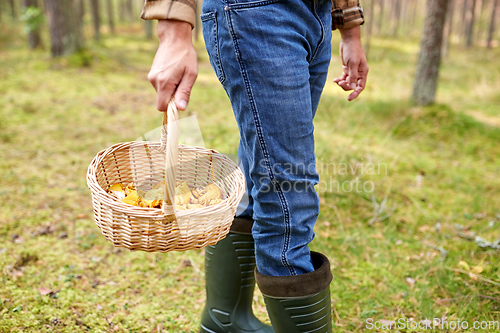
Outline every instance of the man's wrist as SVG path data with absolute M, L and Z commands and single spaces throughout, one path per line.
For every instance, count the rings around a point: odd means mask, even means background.
M 360 41 L 361 39 L 361 30 L 359 25 L 355 27 L 345 29 L 341 29 L 339 30 L 341 35 L 342 41 L 346 42 L 353 41 Z
M 184 21 L 169 19 L 158 19 L 158 25 L 157 32 L 160 42 L 166 40 L 175 38 L 176 39 L 183 39 L 183 40 L 192 38 L 192 28 L 190 23 Z

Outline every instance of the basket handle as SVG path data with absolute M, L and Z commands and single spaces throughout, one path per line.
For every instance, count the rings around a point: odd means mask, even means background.
M 178 161 L 179 124 L 179 113 L 174 100 L 173 96 L 168 104 L 167 112 L 163 112 L 163 124 L 162 128 L 161 141 L 165 146 L 165 180 L 164 201 L 162 206 L 163 213 L 166 215 L 175 215 L 175 194 L 176 176 Z

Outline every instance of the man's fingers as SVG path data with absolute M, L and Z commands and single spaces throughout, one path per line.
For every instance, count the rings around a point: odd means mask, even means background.
M 157 107 L 158 111 L 163 111 L 161 112 L 167 111 L 168 106 L 168 102 L 171 98 L 172 94 L 171 93 L 167 93 L 164 91 L 158 91 L 157 94 Z
M 346 80 L 341 80 L 343 81 L 336 82 L 344 91 L 348 91 L 352 90 L 349 86 L 348 81 Z
M 351 101 L 357 98 L 365 88 L 367 80 L 367 77 L 369 69 L 367 64 L 363 62 L 360 65 L 359 71 L 359 75 L 356 87 L 354 92 L 349 95 L 348 100 Z
M 346 66 L 342 66 L 343 68 L 343 72 L 341 76 L 333 79 L 333 82 L 337 84 L 345 90 L 351 90 L 347 88 L 346 88 L 348 76 L 348 67 Z
M 349 95 L 348 100 L 349 101 L 351 101 L 357 98 L 364 89 L 365 88 L 358 85 L 356 89 Z
M 358 80 L 358 73 L 360 62 L 358 61 L 353 61 L 351 60 L 348 65 L 348 83 L 349 87 L 353 90 L 356 89 Z
M 365 88 L 367 80 L 369 69 L 369 68 L 365 61 L 364 63 L 362 63 L 360 67 L 360 71 L 358 81 L 358 86 L 362 86 L 361 92 L 364 88 Z
M 156 81 L 157 85 L 153 84 L 157 92 L 157 109 L 160 111 L 167 111 L 168 106 L 168 102 L 169 102 L 176 89 L 176 85 L 170 82 L 167 82 L 163 81 L 163 85 L 162 86 L 161 81 Z
M 180 83 L 175 92 L 175 101 L 176 105 L 179 110 L 185 110 L 189 101 L 190 95 L 191 90 L 197 77 L 197 71 L 195 72 L 185 72 Z
M 351 101 L 357 98 L 361 93 L 364 90 L 366 81 L 366 75 L 364 78 L 360 78 L 358 81 L 358 83 L 356 89 L 349 95 L 348 100 L 349 101 Z

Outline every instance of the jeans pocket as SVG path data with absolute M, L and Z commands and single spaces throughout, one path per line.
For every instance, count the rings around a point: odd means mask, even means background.
M 217 19 L 217 12 L 211 12 L 205 13 L 200 16 L 202 23 L 202 27 L 203 35 L 206 47 L 210 62 L 220 82 L 223 83 L 225 79 L 225 75 L 222 67 L 219 48 L 218 34 Z

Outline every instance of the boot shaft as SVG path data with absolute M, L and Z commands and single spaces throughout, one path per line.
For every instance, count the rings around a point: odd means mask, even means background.
M 265 303 L 274 329 L 276 333 L 300 333 L 304 332 L 325 333 L 331 332 L 332 328 L 330 285 L 332 276 L 328 259 L 323 255 L 315 252 L 311 252 L 311 258 L 316 271 L 300 275 L 290 276 L 268 276 L 260 274 L 257 270 L 255 271 L 257 283 L 264 296 Z
M 235 219 L 230 233 L 222 240 L 213 246 L 208 246 L 205 251 L 206 304 L 202 315 L 201 326 L 201 333 L 275 333 L 270 326 L 262 324 L 254 315 L 252 309 L 253 295 L 255 287 L 255 253 L 253 237 L 250 232 L 253 221 L 245 219 Z

